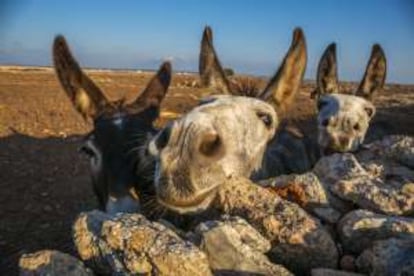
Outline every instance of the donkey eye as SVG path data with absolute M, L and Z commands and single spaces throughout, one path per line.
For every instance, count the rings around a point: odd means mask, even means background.
M 84 145 L 79 148 L 79 152 L 80 152 L 84 154 L 90 158 L 92 158 L 96 157 L 96 153 L 95 152 L 92 148 L 87 145 Z
M 327 102 L 325 101 L 320 100 L 319 102 L 318 100 L 317 107 L 318 111 L 320 111 L 326 104 L 327 106 Z
M 257 115 L 260 120 L 264 123 L 267 128 L 270 128 L 271 127 L 273 123 L 273 119 L 272 119 L 271 115 L 263 112 L 258 112 Z
M 358 123 L 356 123 L 353 127 L 354 130 L 359 131 L 360 129 L 360 124 Z
M 171 127 L 170 126 L 166 126 L 161 132 L 155 141 L 155 146 L 156 144 L 157 149 L 163 149 L 168 143 L 170 136 L 171 131 Z
M 329 124 L 329 119 L 324 119 L 321 124 L 323 125 L 321 126 L 327 127 Z

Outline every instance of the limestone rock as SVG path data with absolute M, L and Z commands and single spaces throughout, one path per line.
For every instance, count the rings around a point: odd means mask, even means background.
M 374 241 L 395 237 L 404 237 L 414 235 L 414 218 L 401 217 L 397 216 L 389 216 L 378 214 L 365 210 L 358 210 L 351 212 L 341 219 L 338 224 L 338 232 L 344 248 L 347 251 L 358 254 L 370 246 L 371 246 Z
M 403 239 L 392 238 L 387 240 L 378 241 L 374 243 L 372 247 L 364 251 L 357 260 L 357 265 L 360 271 L 372 275 L 414 275 L 414 236 L 411 236 L 411 238 Z
M 364 274 L 360 274 L 351 272 L 337 270 L 324 268 L 319 268 L 315 269 L 312 269 L 311 274 L 311 276 L 361 276 Z
M 352 272 L 356 270 L 355 263 L 355 257 L 351 255 L 345 255 L 341 257 L 339 266 L 340 266 L 341 269 L 346 271 L 350 271 Z
M 335 195 L 335 199 L 341 199 L 357 205 L 361 208 L 368 209 L 376 212 L 395 215 L 410 215 L 414 213 L 414 184 L 410 181 L 414 179 L 414 171 L 413 171 L 394 162 L 375 155 L 375 150 L 366 150 L 368 153 L 360 157 L 362 164 L 358 162 L 355 156 L 349 153 L 343 154 L 335 154 L 321 158 L 314 168 L 314 173 L 318 176 L 325 187 Z M 331 201 L 333 206 L 343 214 L 347 209 L 343 209 L 336 203 L 339 201 Z
M 365 145 L 365 149 L 357 153 L 356 157 L 367 170 L 372 172 L 379 178 L 385 182 L 403 182 L 405 183 L 414 182 L 414 137 L 404 136 L 388 136 L 383 139 L 367 145 Z
M 409 136 L 397 135 L 391 135 L 383 138 L 382 140 L 376 141 L 366 146 L 368 150 L 360 153 L 358 155 L 361 160 L 370 160 L 386 158 L 387 159 L 391 159 L 409 168 L 414 169 L 414 137 Z
M 243 217 L 266 238 L 271 242 L 272 248 L 268 254 L 274 263 L 282 264 L 291 271 L 295 273 L 309 273 L 312 268 L 321 267 L 334 268 L 337 266 L 338 254 L 335 244 L 331 237 L 318 220 L 309 215 L 297 205 L 281 198 L 267 189 L 259 186 L 244 178 L 232 177 L 224 184 L 220 188 L 216 199 L 213 205 L 221 211 L 230 215 Z
M 269 188 L 282 198 L 296 203 L 307 211 L 315 215 L 319 218 L 330 223 L 336 223 L 341 215 L 340 212 L 331 207 L 330 201 L 334 201 L 336 198 L 331 197 L 330 193 L 322 184 L 314 173 L 310 172 L 305 174 L 297 175 L 293 174 L 289 175 L 284 175 L 266 180 L 260 181 L 259 184 L 264 187 Z
M 318 176 L 321 181 L 323 181 L 329 185 L 331 185 L 341 180 L 348 180 L 357 177 L 365 176 L 369 176 L 368 172 L 364 169 L 358 161 L 353 154 L 349 153 L 341 154 L 337 153 L 329 156 L 325 156 L 318 161 L 313 170 L 314 173 Z
M 339 181 L 332 185 L 331 189 L 334 194 L 341 198 L 352 202 L 364 209 L 371 210 L 375 212 L 396 215 L 407 215 L 414 214 L 414 183 L 392 182 L 387 183 L 380 180 L 371 178 L 366 176 L 345 180 Z
M 149 221 L 143 216 L 139 214 L 126 214 L 118 213 L 114 217 L 96 210 L 88 213 L 82 213 L 77 219 L 74 226 L 74 240 L 80 257 L 99 273 L 106 274 L 146 274 L 169 275 L 211 275 L 206 255 L 190 242 L 183 241 L 171 230 L 159 223 Z
M 25 254 L 20 258 L 19 263 L 20 275 L 24 276 L 39 275 L 59 275 L 88 276 L 93 275 L 92 271 L 84 266 L 82 262 L 74 257 L 68 254 L 53 250 L 42 250 L 29 254 Z
M 210 265 L 216 274 L 223 274 L 223 272 L 244 273 L 271 275 L 292 275 L 289 271 L 282 266 L 271 263 L 263 253 L 267 252 L 271 247 L 270 242 L 268 241 L 244 220 L 237 217 L 224 217 L 222 221 L 209 221 L 202 223 L 196 228 L 195 233 L 199 236 L 200 244 L 200 248 L 206 252 L 208 256 Z

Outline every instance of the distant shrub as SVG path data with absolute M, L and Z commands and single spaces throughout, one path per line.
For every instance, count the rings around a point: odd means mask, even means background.
M 233 69 L 231 68 L 225 68 L 223 69 L 226 76 L 233 76 L 235 73 Z

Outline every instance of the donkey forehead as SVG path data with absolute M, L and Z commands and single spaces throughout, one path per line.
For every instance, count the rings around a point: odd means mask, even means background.
M 253 98 L 240 96 L 222 95 L 218 95 L 210 97 L 204 98 L 199 102 L 203 103 L 192 111 L 198 112 L 209 113 L 217 115 L 228 112 L 230 110 L 237 113 L 238 112 L 254 111 L 255 112 L 259 111 L 266 112 L 270 115 L 276 117 L 276 113 L 273 107 L 267 103 L 261 100 Z
M 190 127 L 194 130 L 201 129 L 207 129 L 212 128 L 218 131 L 221 129 L 222 134 L 224 135 L 231 130 L 234 135 L 234 132 L 246 131 L 246 128 L 252 129 L 252 124 L 257 125 L 258 113 L 268 114 L 272 119 L 275 126 L 277 123 L 277 116 L 272 106 L 260 100 L 239 96 L 223 96 L 208 97 L 201 100 L 201 105 L 194 108 L 178 121 L 175 125 L 183 128 Z
M 328 94 L 330 95 L 325 95 L 320 98 L 319 102 L 324 103 L 318 115 L 322 117 L 342 114 L 346 114 L 350 115 L 355 114 L 360 114 L 366 107 L 375 108 L 370 102 L 363 98 L 358 96 L 343 94 Z
M 142 119 L 139 115 L 133 115 L 125 113 L 114 113 L 113 115 L 108 117 L 102 118 L 98 118 L 94 123 L 94 134 L 95 140 L 99 140 L 102 142 L 106 141 L 110 144 L 113 144 L 123 142 L 124 139 L 129 139 L 132 137 L 137 138 L 133 140 L 139 140 L 144 133 L 151 132 L 153 131 L 152 125 L 147 122 L 148 121 Z M 127 142 L 132 143 L 132 140 Z
M 203 100 L 204 104 L 200 105 L 189 112 L 179 120 L 174 123 L 176 131 L 172 131 L 177 134 L 184 139 L 184 136 L 179 135 L 186 128 L 189 132 L 196 136 L 199 131 L 205 131 L 207 130 L 216 131 L 224 137 L 230 138 L 235 136 L 246 137 L 254 133 L 265 139 L 270 134 L 274 133 L 278 121 L 276 113 L 272 106 L 258 99 L 236 96 L 221 96 L 210 98 Z M 258 121 L 259 119 L 258 114 L 267 114 L 272 118 L 273 124 L 270 131 L 264 127 L 263 123 Z M 231 144 L 234 139 L 229 139 L 227 142 Z M 259 123 L 263 124 L 263 128 L 259 128 Z

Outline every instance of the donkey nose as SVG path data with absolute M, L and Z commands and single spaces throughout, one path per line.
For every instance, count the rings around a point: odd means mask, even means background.
M 341 147 L 345 147 L 349 145 L 349 143 L 350 139 L 346 136 L 340 136 L 338 139 L 338 141 L 341 146 Z
M 120 212 L 125 213 L 135 213 L 140 211 L 140 207 L 139 200 L 134 198 L 131 196 L 127 195 L 127 196 L 117 198 L 115 197 L 109 196 L 109 197 L 106 204 L 106 212 L 110 214 L 115 214 Z

